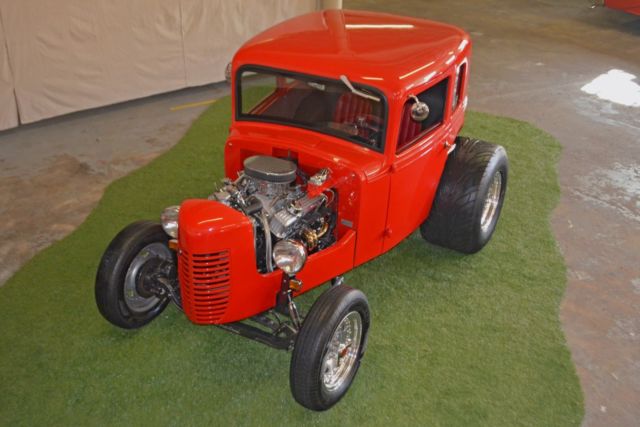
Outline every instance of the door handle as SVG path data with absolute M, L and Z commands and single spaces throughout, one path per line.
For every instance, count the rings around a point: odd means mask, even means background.
M 454 142 L 453 144 L 445 140 L 444 145 L 447 150 L 447 155 L 451 153 L 456 147 L 456 145 Z

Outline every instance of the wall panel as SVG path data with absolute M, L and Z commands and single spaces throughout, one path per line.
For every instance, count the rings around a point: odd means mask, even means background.
M 313 10 L 319 5 L 316 0 L 244 0 L 240 1 L 212 0 L 0 0 L 0 13 L 3 18 L 9 62 L 2 55 L 3 42 L 0 50 L 0 124 L 15 125 L 15 115 L 11 116 L 10 103 L 4 106 L 5 93 L 14 92 L 10 83 L 12 76 L 20 122 L 28 123 L 50 117 L 178 89 L 223 80 L 225 66 L 236 49 L 254 34 L 283 19 Z
M 2 2 L 2 10 L 20 118 L 23 124 L 49 117 L 180 88 L 185 85 L 178 3 L 171 0 L 94 0 L 90 2 L 83 0 L 32 0 L 12 1 Z
M 317 0 L 248 0 L 238 1 L 216 0 L 182 0 L 182 14 L 184 34 L 184 45 L 187 82 L 188 86 L 199 85 L 224 79 L 224 70 L 234 53 L 243 43 L 254 35 L 275 23 L 316 9 Z
M 2 18 L 0 14 L 0 130 L 7 129 L 18 125 L 18 118 L 17 107 L 14 94 L 13 79 L 6 48 L 6 44 L 2 22 Z

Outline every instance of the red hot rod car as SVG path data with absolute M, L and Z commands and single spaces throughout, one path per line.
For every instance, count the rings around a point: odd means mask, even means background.
M 97 275 L 95 291 L 98 308 L 105 319 L 122 328 L 139 328 L 152 320 L 173 301 L 194 324 L 215 326 L 280 349 L 291 350 L 290 385 L 295 401 L 312 410 L 324 410 L 335 404 L 351 385 L 365 350 L 370 324 L 369 306 L 364 294 L 343 284 L 342 274 L 388 251 L 418 228 L 427 241 L 465 253 L 477 252 L 488 242 L 495 228 L 504 199 L 509 165 L 503 147 L 457 135 L 464 123 L 471 45 L 468 35 L 460 29 L 435 22 L 376 13 L 331 10 L 296 17 L 262 32 L 240 48 L 227 70 L 232 89 L 233 119 L 225 149 L 225 180 L 208 199 L 190 199 L 163 211 L 160 223 L 145 221 L 130 224 L 115 237 L 103 256 Z M 329 281 L 332 286 L 319 297 L 305 316 L 296 306 L 295 297 Z
M 621 10 L 631 14 L 640 15 L 640 0 L 594 0 L 593 6 L 605 6 L 609 8 Z

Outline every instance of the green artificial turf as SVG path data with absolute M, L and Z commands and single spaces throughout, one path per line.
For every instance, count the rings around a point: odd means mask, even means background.
M 123 331 L 107 323 L 95 308 L 93 287 L 97 263 L 110 240 L 125 224 L 143 218 L 156 219 L 165 206 L 178 203 L 184 198 L 207 196 L 222 175 L 223 145 L 229 124 L 230 101 L 225 97 L 204 113 L 177 146 L 145 167 L 112 184 L 90 217 L 73 234 L 37 255 L 0 290 L 0 424 L 5 425 L 355 425 L 578 425 L 583 413 L 581 391 L 560 326 L 558 309 L 565 285 L 565 267 L 547 222 L 559 195 L 555 167 L 561 147 L 550 136 L 524 122 L 469 112 L 464 133 L 506 145 L 511 166 L 506 203 L 493 240 L 478 255 L 466 256 L 426 244 L 416 232 L 389 253 L 346 275 L 348 284 L 364 291 L 369 298 L 373 321 L 367 354 L 352 389 L 338 405 L 326 413 L 313 413 L 296 404 L 290 395 L 288 379 L 290 355 L 210 327 L 194 326 L 172 305 L 150 325 L 137 331 Z M 324 287 L 300 298 L 307 307 Z

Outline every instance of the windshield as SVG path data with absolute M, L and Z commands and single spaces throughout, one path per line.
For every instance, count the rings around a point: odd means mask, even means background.
M 354 85 L 356 89 L 380 97 L 380 102 L 354 94 L 342 81 L 258 68 L 243 68 L 238 74 L 237 119 L 252 120 L 273 122 L 305 128 L 339 137 L 368 147 L 377 151 L 382 151 L 385 126 L 385 102 L 381 95 L 370 88 Z

